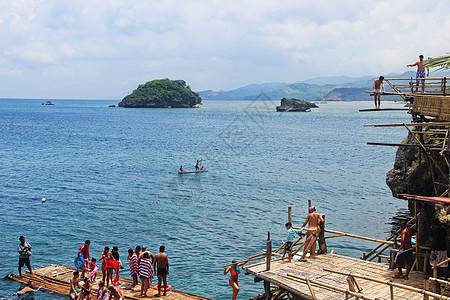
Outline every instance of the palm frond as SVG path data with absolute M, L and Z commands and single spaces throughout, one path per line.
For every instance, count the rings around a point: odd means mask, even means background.
M 446 55 L 439 56 L 434 58 L 429 58 L 425 60 L 424 61 L 425 66 L 429 68 L 437 68 L 437 70 L 436 71 L 448 69 L 450 69 L 450 54 L 446 54 Z

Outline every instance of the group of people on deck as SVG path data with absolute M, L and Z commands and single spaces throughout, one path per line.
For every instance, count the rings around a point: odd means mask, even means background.
M 422 86 L 422 93 L 425 93 L 425 77 L 429 76 L 429 69 L 425 65 L 423 60 L 424 56 L 420 54 L 419 61 L 412 64 L 408 64 L 407 67 L 413 67 L 417 66 L 416 79 L 416 86 L 415 93 L 417 93 L 419 84 Z M 380 102 L 381 94 L 385 92 L 384 81 L 384 77 L 380 76 L 379 78 L 374 80 L 373 86 L 375 109 L 380 109 Z M 425 72 L 427 70 L 427 75 L 425 76 Z
M 130 265 L 130 271 L 133 281 L 131 289 L 134 291 L 135 286 L 139 284 L 138 280 L 141 279 L 141 285 L 140 296 L 148 296 L 148 290 L 153 279 L 154 274 L 153 269 L 157 269 L 158 281 L 158 294 L 155 296 L 161 296 L 161 290 L 163 290 L 165 296 L 167 291 L 167 275 L 169 272 L 168 256 L 164 253 L 165 249 L 164 245 L 160 247 L 160 253 L 154 255 L 143 246 L 138 246 L 134 249 L 129 249 L 127 258 Z M 123 299 L 123 291 L 115 285 L 120 285 L 119 278 L 119 270 L 123 268 L 118 251 L 118 247 L 113 247 L 111 252 L 109 247 L 105 247 L 98 260 L 102 262 L 102 280 L 99 285 L 98 299 L 102 300 L 109 299 Z M 79 282 L 80 276 L 78 271 L 74 272 L 73 277 L 70 283 L 70 298 L 75 300 L 90 299 L 92 292 L 92 282 L 94 282 L 96 273 L 99 269 L 94 258 L 90 258 L 89 251 L 90 241 L 86 240 L 84 244 L 79 248 L 78 257 L 79 262 L 83 257 L 84 263 L 81 275 L 83 278 L 84 284 L 80 286 Z M 117 274 L 113 280 L 113 270 Z M 85 272 L 89 272 L 87 276 L 85 278 Z M 164 287 L 162 285 L 163 281 Z
M 163 295 L 165 296 L 168 288 L 167 281 L 167 274 L 169 274 L 169 267 L 168 256 L 164 253 L 165 249 L 165 246 L 160 246 L 158 254 L 154 255 L 143 246 L 138 246 L 133 249 L 128 249 L 128 260 L 130 264 L 130 271 L 133 281 L 131 289 L 134 290 L 134 287 L 138 284 L 138 280 L 141 279 L 141 296 L 147 296 L 147 292 L 154 277 L 154 269 L 156 269 L 156 273 L 158 277 L 158 294 L 155 295 L 160 297 L 162 289 L 164 291 Z

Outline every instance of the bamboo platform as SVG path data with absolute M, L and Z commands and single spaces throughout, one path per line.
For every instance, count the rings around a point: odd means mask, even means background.
M 424 277 L 423 272 L 411 271 L 409 280 L 399 279 L 394 279 L 391 277 L 395 274 L 395 270 L 390 270 L 387 263 L 377 263 L 349 257 L 335 254 L 324 254 L 312 258 L 308 258 L 303 262 L 293 259 L 292 262 L 277 260 L 273 260 L 269 271 L 266 271 L 266 264 L 261 264 L 247 267 L 243 266 L 243 269 L 257 278 L 271 283 L 304 299 L 342 299 L 346 298 L 346 293 L 338 292 L 337 289 L 348 291 L 349 289 L 348 274 L 353 274 L 357 282 L 357 286 L 356 293 L 363 294 L 365 299 L 391 299 L 391 286 L 370 280 L 361 279 L 363 276 L 385 282 L 393 282 L 395 299 L 424 299 L 424 295 L 404 288 L 396 288 L 395 284 L 407 285 L 421 290 L 424 289 Z M 445 295 L 442 299 L 446 299 Z
M 20 279 L 17 275 L 11 274 L 4 278 L 24 283 L 31 281 L 37 286 L 42 286 L 42 289 L 48 291 L 65 295 L 69 294 L 70 287 L 69 280 L 73 277 L 73 273 L 76 269 L 73 267 L 65 265 L 49 265 L 51 266 L 33 269 L 33 276 L 29 272 L 25 273 Z M 130 288 L 132 281 L 130 278 L 120 277 L 118 281 L 122 284 L 116 286 L 122 289 L 125 299 L 130 299 L 134 300 L 139 299 L 155 299 L 163 298 L 169 300 L 193 300 L 204 299 L 209 300 L 209 298 L 203 297 L 172 289 L 171 291 L 168 291 L 166 296 L 157 297 L 153 296 L 158 292 L 152 288 L 156 285 L 152 284 L 148 292 L 149 297 L 140 297 L 140 285 L 135 287 L 135 291 L 131 291 Z M 93 299 L 97 299 L 98 284 L 101 280 L 102 274 L 97 272 L 97 280 L 94 282 L 92 290 L 94 295 Z M 81 281 L 79 285 L 83 285 Z

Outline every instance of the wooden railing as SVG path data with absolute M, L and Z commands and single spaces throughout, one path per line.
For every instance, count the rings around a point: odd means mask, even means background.
M 450 95 L 450 85 L 449 78 L 445 77 L 441 78 L 435 78 L 427 77 L 429 78 L 417 79 L 412 77 L 410 78 L 388 78 L 384 80 L 391 86 L 393 90 L 400 94 L 408 95 L 413 94 L 423 93 L 434 95 Z

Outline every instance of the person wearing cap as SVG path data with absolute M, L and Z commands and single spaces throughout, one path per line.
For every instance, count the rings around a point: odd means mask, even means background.
M 302 227 L 305 227 L 309 222 L 309 230 L 307 231 L 306 238 L 307 239 L 312 235 L 310 234 L 314 234 L 317 238 L 320 232 L 319 224 L 324 222 L 322 215 L 316 212 L 316 208 L 313 206 L 309 208 L 309 213 Z M 310 248 L 310 252 L 311 256 L 315 256 L 316 254 L 315 249 L 316 251 L 316 242 L 314 242 Z M 312 241 L 314 237 L 312 237 L 311 240 Z

